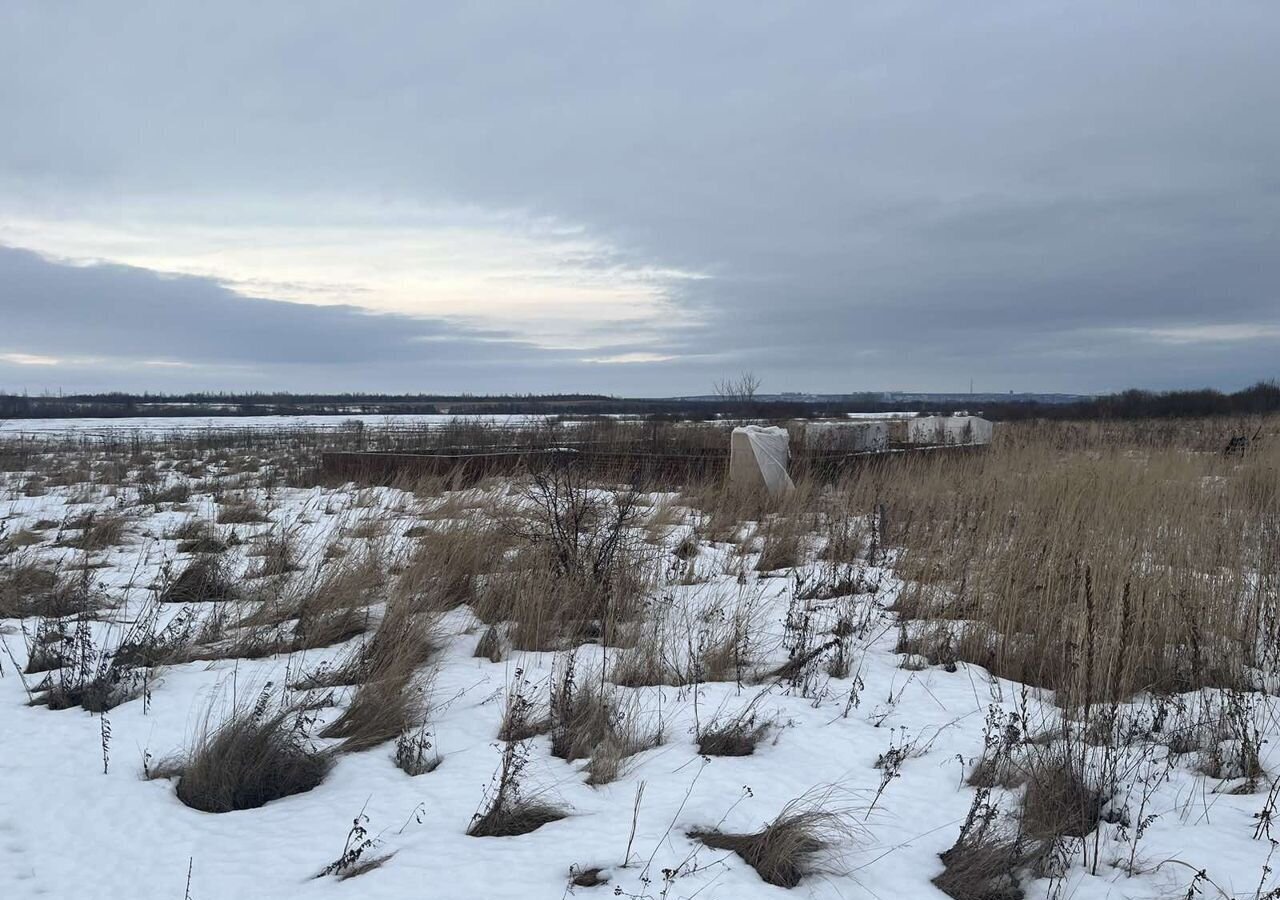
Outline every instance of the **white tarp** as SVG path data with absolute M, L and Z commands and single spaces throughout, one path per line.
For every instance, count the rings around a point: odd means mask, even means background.
M 847 453 L 882 452 L 888 449 L 889 437 L 889 424 L 882 421 L 834 421 L 830 422 L 803 422 L 803 442 L 806 450 L 821 453 Z
M 795 489 L 788 472 L 789 436 L 785 428 L 750 425 L 734 428 L 731 437 L 729 477 L 732 486 L 752 489 L 766 489 L 771 496 L 781 496 Z
M 923 416 L 909 420 L 909 441 L 914 444 L 949 444 L 953 445 L 976 444 L 988 444 L 992 441 L 993 426 L 991 422 L 976 416 Z

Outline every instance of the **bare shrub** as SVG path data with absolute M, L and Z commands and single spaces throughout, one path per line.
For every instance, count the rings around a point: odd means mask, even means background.
M 587 485 L 583 476 L 571 467 L 558 467 L 536 474 L 525 497 L 524 515 L 513 519 L 508 528 L 534 552 L 528 555 L 536 567 L 545 567 L 556 595 L 550 604 L 537 604 L 538 635 L 548 630 L 573 639 L 590 638 L 594 632 L 602 644 L 611 644 L 617 624 L 635 618 L 645 587 L 644 575 L 649 565 L 642 559 L 635 528 L 640 519 L 636 493 L 605 495 Z M 522 647 L 517 635 L 531 626 L 528 616 L 512 634 L 513 646 Z

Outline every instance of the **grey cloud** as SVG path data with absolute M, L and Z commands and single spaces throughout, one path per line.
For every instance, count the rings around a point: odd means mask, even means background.
M 243 297 L 205 278 L 164 276 L 141 268 L 118 265 L 71 265 L 48 260 L 28 251 L 0 246 L 0 387 L 61 386 L 78 390 L 113 387 L 140 390 L 161 382 L 188 388 L 257 387 L 415 391 L 506 391 L 567 389 L 587 371 L 574 354 L 541 350 L 508 334 L 463 328 L 444 321 L 389 314 L 374 314 L 349 306 L 317 306 Z M 41 365 L 6 364 L 4 354 L 63 358 L 56 371 Z M 603 348 L 602 354 L 624 353 L 637 348 L 621 343 Z
M 578 368 L 570 358 L 527 351 L 477 354 L 518 381 L 549 366 L 578 387 L 643 392 L 700 390 L 726 367 L 752 366 L 773 389 L 932 388 L 972 375 L 989 388 L 1089 390 L 1212 383 L 1227 387 L 1280 374 L 1276 340 L 1170 346 L 1142 338 L 1144 329 L 1280 321 L 1280 116 L 1280 7 L 1270 4 L 1026 3 L 1011 4 L 522 4 L 312 3 L 301 9 L 241 2 L 148 8 L 85 3 L 9 5 L 0 24 L 0 116 L 20 139 L 0 144 L 0 190 L 53 211 L 83 195 L 107 202 L 132 196 L 250 195 L 288 206 L 294 197 L 328 191 L 366 202 L 469 203 L 555 216 L 613 240 L 630 260 L 707 272 L 714 278 L 680 285 L 675 297 L 704 323 L 668 340 L 665 349 L 692 358 L 654 366 Z M 413 360 L 418 349 L 403 332 L 459 336 L 438 324 L 381 322 L 346 309 L 311 313 L 263 312 L 277 343 L 212 323 L 202 343 L 235 342 L 243 360 L 289 359 L 333 374 L 359 359 Z M 475 362 L 476 354 L 444 351 L 440 364 Z

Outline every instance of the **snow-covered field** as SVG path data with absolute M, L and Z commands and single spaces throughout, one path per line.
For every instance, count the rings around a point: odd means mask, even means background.
M 86 418 L 17 419 L 0 421 L 0 438 L 79 437 L 109 436 L 124 437 L 134 434 L 153 436 L 223 430 L 294 429 L 324 429 L 349 428 L 355 421 L 372 427 L 430 429 L 461 422 L 511 426 L 534 424 L 547 420 L 545 415 L 480 415 L 463 417 L 421 414 L 391 415 L 352 415 L 336 416 L 305 415 L 295 416 L 226 416 Z
M 419 674 L 425 716 L 420 731 L 440 765 L 414 776 L 396 766 L 396 741 L 354 751 L 318 734 L 351 702 L 353 688 L 295 689 L 304 674 L 340 665 L 368 635 L 311 650 L 169 662 L 128 681 L 134 695 L 101 713 L 31 704 L 50 671 L 23 675 L 39 633 L 54 624 L 35 617 L 0 619 L 0 897 L 189 898 L 561 898 L 943 897 L 931 880 L 945 870 L 940 857 L 977 818 L 1009 829 L 1024 786 L 976 788 L 966 778 L 1013 730 L 1018 754 L 1061 718 L 1051 698 L 963 663 L 943 668 L 897 652 L 898 620 L 890 609 L 902 588 L 889 550 L 869 559 L 866 545 L 838 571 L 818 558 L 824 538 L 809 535 L 794 566 L 758 572 L 766 522 L 717 535 L 699 511 L 674 494 L 649 496 L 634 536 L 640 557 L 654 563 L 645 623 L 664 621 L 674 657 L 709 638 L 727 620 L 749 624 L 751 659 L 726 680 L 611 688 L 656 745 L 628 757 L 614 781 L 588 785 L 583 760 L 558 759 L 545 732 L 527 740 L 523 790 L 565 810 L 567 816 L 515 837 L 471 837 L 466 831 L 487 800 L 506 745 L 497 738 L 511 694 L 518 691 L 543 708 L 570 658 L 585 681 L 626 652 L 585 641 L 574 652 L 507 651 L 499 663 L 473 655 L 486 629 L 466 605 L 439 615 L 439 649 Z M 85 578 L 102 605 L 63 624 L 73 653 L 89 646 L 99 662 L 152 615 L 152 634 L 173 623 L 216 616 L 220 602 L 160 603 L 157 596 L 194 557 L 175 535 L 204 520 L 243 596 L 278 598 L 375 549 L 393 583 L 403 564 L 450 527 L 528 507 L 524 482 L 496 482 L 468 491 L 425 498 L 393 489 L 264 487 L 233 460 L 204 460 L 194 476 L 159 455 L 111 478 L 32 480 L 28 472 L 5 472 L 0 498 L 4 566 L 54 563 L 67 578 Z M 1027 897 L 1276 897 L 1263 811 L 1273 805 L 1265 783 L 1245 793 L 1229 768 L 1212 779 L 1198 770 L 1197 759 L 1148 736 L 1098 743 L 1087 753 L 1117 775 L 1096 828 L 1082 837 L 1066 834 L 1018 880 Z M 253 808 L 212 814 L 183 805 L 173 777 L 144 778 L 191 745 L 203 725 L 256 701 L 302 709 L 308 743 L 332 753 L 333 765 L 318 787 Z M 799 797 L 822 803 L 837 834 L 794 889 L 767 884 L 741 856 L 689 837 L 697 829 L 756 832 Z M 736 757 L 699 754 L 698 735 L 735 716 L 764 727 L 754 754 Z M 1186 715 L 1219 701 L 1208 691 L 1160 707 L 1141 697 L 1120 708 L 1125 723 Z M 250 578 L 265 542 L 287 534 L 300 568 L 277 576 Z M 119 518 L 123 532 L 101 546 L 75 547 L 87 513 Z M 1277 729 L 1267 697 L 1249 698 L 1246 714 L 1264 743 Z M 220 511 L 247 500 L 265 512 L 265 521 L 215 524 Z M 573 876 L 598 868 L 599 886 L 576 886 Z M 142 494 L 139 465 L 160 478 Z M 322 875 L 353 846 L 359 858 Z M 1269 770 L 1274 743 L 1261 744 L 1260 763 Z M 368 833 L 349 843 L 353 822 Z

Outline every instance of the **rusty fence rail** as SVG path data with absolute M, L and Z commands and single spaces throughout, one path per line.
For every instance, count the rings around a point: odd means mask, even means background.
M 725 476 L 729 462 L 729 449 L 674 453 L 569 446 L 552 448 L 459 449 L 448 452 L 413 453 L 366 451 L 325 452 L 321 458 L 321 474 L 328 479 L 381 485 L 427 477 L 446 478 L 461 486 L 471 485 L 488 476 L 538 471 L 557 465 L 571 465 L 614 480 L 636 484 L 673 484 Z M 934 453 L 971 453 L 986 449 L 987 445 L 978 444 L 897 446 L 885 451 L 826 454 L 795 453 L 789 465 L 794 478 L 807 476 L 825 480 L 836 478 L 862 465 Z

